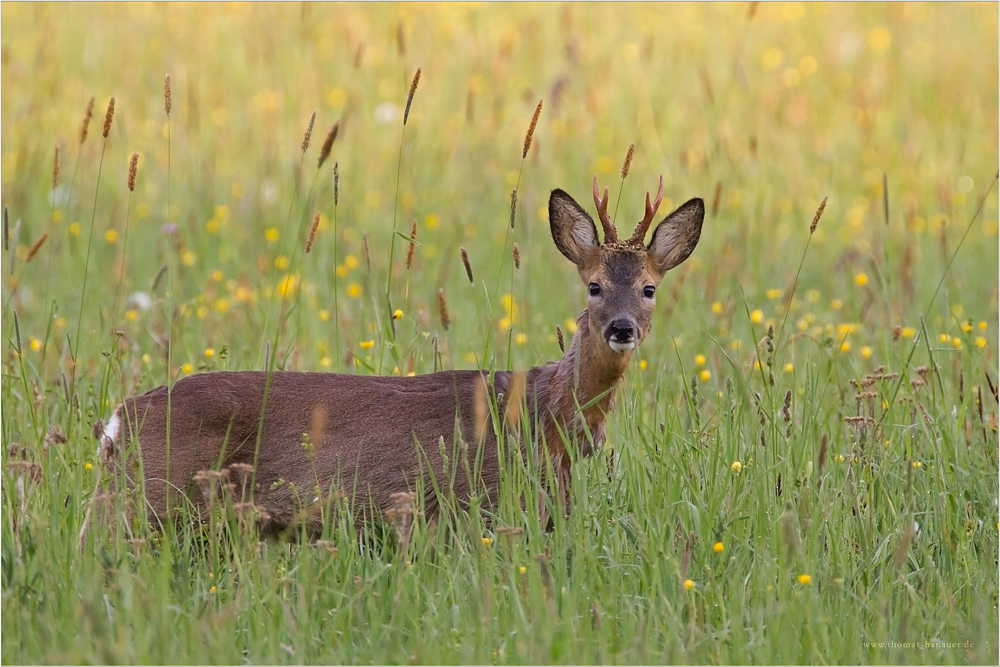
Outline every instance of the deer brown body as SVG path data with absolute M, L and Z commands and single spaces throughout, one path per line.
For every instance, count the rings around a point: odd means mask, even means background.
M 599 199 L 595 178 L 594 197 L 606 235 L 601 245 L 592 218 L 564 191 L 554 190 L 549 201 L 551 233 L 559 250 L 576 265 L 589 292 L 588 307 L 578 318 L 578 331 L 563 359 L 525 372 L 447 371 L 412 377 L 375 377 L 325 373 L 271 372 L 245 371 L 197 374 L 131 399 L 119 406 L 100 439 L 105 458 L 126 475 L 129 486 L 143 485 L 150 520 L 164 520 L 180 503 L 204 501 L 192 491 L 195 473 L 240 465 L 253 466 L 252 502 L 269 516 L 273 527 L 286 527 L 309 515 L 308 508 L 331 494 L 347 494 L 358 517 L 390 510 L 393 494 L 424 488 L 424 512 L 434 514 L 438 500 L 430 480 L 454 479 L 451 488 L 460 501 L 484 492 L 487 506 L 495 501 L 504 467 L 494 427 L 506 419 L 519 436 L 521 455 L 532 457 L 538 469 L 554 469 L 561 504 L 567 499 L 572 452 L 586 457 L 603 442 L 606 415 L 613 407 L 615 387 L 623 377 L 635 348 L 648 334 L 655 301 L 653 294 L 664 273 L 686 259 L 699 239 L 704 210 L 701 199 L 690 200 L 658 225 L 648 246 L 642 242 L 662 195 L 662 178 L 655 206 L 646 201 L 646 216 L 630 240 L 621 242 L 607 215 L 607 193 Z M 478 461 L 474 474 L 451 475 L 457 450 Z M 306 528 L 317 533 L 322 525 L 306 520 Z

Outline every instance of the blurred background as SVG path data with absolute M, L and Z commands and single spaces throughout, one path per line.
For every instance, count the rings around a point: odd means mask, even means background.
M 753 348 L 749 324 L 781 323 L 818 204 L 830 196 L 791 301 L 788 325 L 879 362 L 896 326 L 912 334 L 997 170 L 997 11 L 991 4 L 672 4 L 3 4 L 2 186 L 13 238 L 4 260 L 4 316 L 17 308 L 22 335 L 65 361 L 64 343 L 82 311 L 86 355 L 108 346 L 113 323 L 156 366 L 170 308 L 178 310 L 174 358 L 179 368 L 218 367 L 205 351 L 229 348 L 228 368 L 259 365 L 274 316 L 273 286 L 296 293 L 302 307 L 286 324 L 298 368 L 344 368 L 383 344 L 386 281 L 393 227 L 406 236 L 416 220 L 419 244 L 410 272 L 402 266 L 407 242 L 396 237 L 392 306 L 401 308 L 416 357 L 410 369 L 428 370 L 426 333 L 439 333 L 436 290 L 444 289 L 452 309 L 451 337 L 444 341 L 448 367 L 489 363 L 491 332 L 511 335 L 503 365 L 525 366 L 558 356 L 554 326 L 570 328 L 585 299 L 574 270 L 550 245 L 546 204 L 549 191 L 563 187 L 589 209 L 592 176 L 609 186 L 620 227 L 640 219 L 644 194 L 664 175 L 666 198 L 661 214 L 697 195 L 709 209 L 701 246 L 664 284 L 651 354 L 673 359 L 675 345 L 710 353 L 706 332 L 737 356 Z M 995 337 L 997 314 L 997 195 L 991 193 L 928 314 L 935 336 L 961 337 L 963 324 L 988 322 L 988 330 L 970 332 Z M 317 150 L 336 122 L 341 127 L 329 161 L 317 170 Z M 544 105 L 526 162 L 520 159 L 525 133 L 539 99 Z M 404 134 L 401 115 L 416 68 L 423 71 Z M 131 152 L 140 154 L 136 192 L 128 198 L 126 171 Z M 117 107 L 106 147 L 100 133 L 106 104 L 113 94 Z M 458 246 L 468 247 L 477 282 L 470 287 L 459 259 Z M 315 213 L 321 215 L 315 247 L 307 257 L 301 251 Z M 621 184 L 622 158 L 632 142 L 637 146 L 630 176 Z M 302 158 L 302 136 L 314 110 L 313 148 Z M 79 142 L 84 109 L 96 97 L 87 140 Z M 508 229 L 510 191 L 518 186 L 517 226 Z M 163 83 L 170 73 L 173 114 L 164 113 Z M 518 273 L 509 268 L 514 241 L 524 260 Z M 332 163 L 339 163 L 339 202 L 334 207 Z M 85 270 L 90 281 L 82 310 L 78 298 Z M 53 153 L 58 147 L 61 170 L 53 187 Z M 175 280 L 152 285 L 164 265 Z M 364 259 L 363 235 L 370 240 L 370 274 Z M 31 248 L 45 233 L 49 237 L 26 264 Z M 339 325 L 337 348 L 328 333 Z
M 723 663 L 996 662 L 996 502 L 996 361 L 998 309 L 998 13 L 996 3 L 406 4 L 6 3 L 0 4 L 0 194 L 4 210 L 2 277 L 3 662 L 130 663 Z M 358 543 L 354 530 L 339 531 L 327 545 L 225 540 L 217 551 L 197 526 L 176 550 L 97 494 L 102 474 L 90 428 L 125 397 L 202 370 L 278 368 L 388 374 L 426 373 L 438 368 L 524 368 L 560 357 L 586 301 L 586 286 L 550 241 L 546 201 L 562 187 L 591 212 L 593 175 L 610 190 L 612 215 L 627 233 L 642 216 L 645 192 L 666 181 L 661 216 L 694 196 L 705 199 L 707 213 L 700 245 L 660 286 L 652 331 L 637 352 L 608 423 L 608 444 L 574 472 L 575 512 L 552 532 L 485 534 L 477 522 L 447 550 L 440 531 L 413 559 Z M 96 505 L 91 537 L 81 555 L 81 524 Z M 340 123 L 329 157 L 319 166 L 323 139 Z M 543 103 L 525 159 L 525 137 L 539 101 Z M 134 193 L 127 186 L 131 154 L 138 154 Z M 421 75 L 404 125 L 408 93 L 418 67 Z M 635 143 L 631 173 L 622 180 L 622 160 Z M 114 115 L 104 139 L 105 109 L 114 95 Z M 171 112 L 163 107 L 166 74 L 171 81 Z

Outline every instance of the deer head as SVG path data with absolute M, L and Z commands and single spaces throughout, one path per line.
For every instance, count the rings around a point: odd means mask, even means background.
M 551 234 L 556 245 L 563 255 L 576 265 L 582 280 L 588 289 L 589 332 L 582 333 L 603 338 L 612 351 L 622 354 L 632 351 L 648 334 L 655 304 L 655 292 L 665 273 L 681 263 L 691 254 L 699 239 L 704 216 L 704 203 L 700 198 L 691 199 L 661 221 L 657 226 L 648 245 L 644 244 L 644 238 L 662 200 L 663 180 L 661 175 L 655 201 L 651 202 L 647 192 L 645 215 L 628 241 L 619 240 L 616 228 L 608 216 L 608 189 L 600 197 L 596 175 L 593 184 L 593 196 L 604 233 L 604 243 L 599 243 L 596 227 L 591 217 L 570 195 L 558 188 L 551 193 L 549 207 Z

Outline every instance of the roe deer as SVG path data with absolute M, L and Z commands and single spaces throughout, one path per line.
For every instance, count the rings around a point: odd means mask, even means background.
M 559 251 L 575 265 L 589 294 L 587 307 L 578 318 L 578 330 L 563 358 L 526 372 L 446 371 L 412 377 L 374 377 L 329 373 L 244 371 L 198 373 L 123 402 L 99 435 L 103 459 L 121 474 L 130 488 L 143 484 L 149 520 L 164 520 L 182 502 L 204 503 L 192 491 L 197 471 L 226 469 L 252 472 L 251 501 L 270 517 L 271 528 L 287 528 L 302 520 L 309 533 L 320 533 L 322 526 L 308 510 L 326 493 L 344 491 L 353 503 L 355 520 L 370 507 L 382 515 L 394 508 L 392 495 L 417 489 L 422 479 L 424 511 L 430 516 L 440 509 L 428 477 L 448 475 L 446 456 L 464 442 L 477 462 L 475 479 L 453 479 L 455 498 L 486 491 L 485 506 L 495 503 L 503 464 L 493 420 L 485 418 L 484 400 L 488 391 L 498 414 L 517 415 L 515 421 L 528 425 L 518 444 L 541 470 L 555 471 L 548 483 L 564 512 L 568 510 L 571 452 L 588 457 L 604 440 L 606 414 L 613 408 L 615 388 L 623 376 L 637 345 L 648 335 L 655 303 L 654 293 L 665 272 L 686 260 L 699 240 L 704 216 L 704 201 L 693 198 L 659 222 L 648 245 L 643 242 L 663 195 L 663 179 L 653 203 L 647 192 L 645 215 L 629 240 L 620 240 L 607 212 L 608 190 L 600 197 L 595 176 L 592 191 L 605 238 L 600 244 L 593 219 L 564 190 L 553 190 L 549 202 L 550 233 Z

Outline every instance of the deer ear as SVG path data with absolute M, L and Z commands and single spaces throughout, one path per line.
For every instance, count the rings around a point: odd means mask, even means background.
M 551 192 L 549 203 L 549 215 L 552 238 L 562 254 L 579 267 L 583 266 L 584 260 L 594 248 L 599 247 L 596 228 L 592 218 L 577 204 L 573 198 L 561 189 L 557 189 Z
M 647 248 L 648 256 L 661 275 L 685 261 L 699 242 L 705 211 L 703 199 L 695 198 L 685 203 L 664 219 L 657 227 Z

